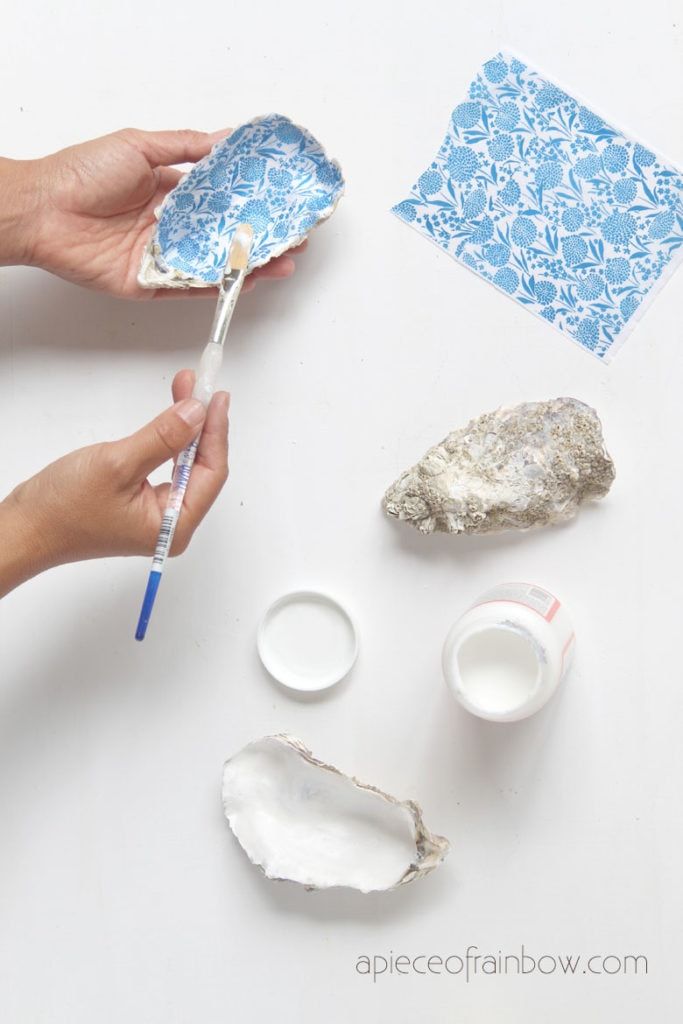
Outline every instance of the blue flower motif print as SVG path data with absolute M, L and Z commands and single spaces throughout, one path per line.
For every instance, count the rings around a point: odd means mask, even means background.
M 597 298 L 602 294 L 604 286 L 602 280 L 599 275 L 595 273 L 591 273 L 579 284 L 578 289 L 579 298 L 585 301 L 591 301 Z
M 341 183 L 341 173 L 337 165 L 329 162 L 316 164 L 315 175 L 318 182 L 323 185 L 332 187 L 337 186 Z
M 303 136 L 300 128 L 288 121 L 278 125 L 275 129 L 275 135 L 280 142 L 287 144 L 293 144 L 299 142 Z
M 637 184 L 635 180 L 631 178 L 622 178 L 613 183 L 612 190 L 614 197 L 619 203 L 630 203 L 635 197 L 637 190 Z
M 505 161 L 512 155 L 514 147 L 512 137 L 507 134 L 501 134 L 488 142 L 488 149 L 491 159 L 495 161 Z
M 486 62 L 484 65 L 484 73 L 489 82 L 494 83 L 500 83 L 506 77 L 508 69 L 507 65 L 504 60 L 496 58 Z
M 521 193 L 520 188 L 516 181 L 510 179 L 499 193 L 499 198 L 505 205 L 510 206 L 514 205 L 519 201 Z
M 284 169 L 271 168 L 268 172 L 268 180 L 275 188 L 282 189 L 288 188 L 292 182 L 292 176 L 290 172 Z
M 453 149 L 447 163 L 447 169 L 449 174 L 455 181 L 460 182 L 466 181 L 472 178 L 477 171 L 479 166 L 476 154 L 473 150 L 465 146 L 458 146 Z
M 603 120 L 586 108 L 582 106 L 579 110 L 578 116 L 580 124 L 586 131 L 596 133 L 603 127 Z
M 562 216 L 562 225 L 568 230 L 573 232 L 578 230 L 583 225 L 584 219 L 584 213 L 578 208 L 572 207 L 563 211 Z
M 577 332 L 577 337 L 580 342 L 589 349 L 593 349 L 597 343 L 599 338 L 599 324 L 595 319 L 585 318 L 579 322 Z
M 532 68 L 508 53 L 499 53 L 483 64 L 459 103 L 453 105 L 448 130 L 436 156 L 394 210 L 453 257 L 602 360 L 607 358 L 661 277 L 683 261 L 683 173 L 622 132 Z
M 622 257 L 615 257 L 607 260 L 605 275 L 608 282 L 612 284 L 620 284 L 624 282 L 628 279 L 630 273 L 630 269 L 628 260 Z
M 507 245 L 500 243 L 492 243 L 484 247 L 484 257 L 488 263 L 494 266 L 504 266 L 509 260 L 510 251 Z
M 182 211 L 187 211 L 193 208 L 194 202 L 192 195 L 189 193 L 180 193 L 177 198 L 177 208 Z
M 564 101 L 565 95 L 559 88 L 551 84 L 545 84 L 536 95 L 536 105 L 542 110 L 557 106 Z
M 604 150 L 602 156 L 604 167 L 609 171 L 615 173 L 622 171 L 626 167 L 628 160 L 628 152 L 624 146 L 619 144 L 610 144 Z
M 243 205 L 241 213 L 243 220 L 251 224 L 255 232 L 259 232 L 266 229 L 270 220 L 270 210 L 267 202 L 260 199 L 252 199 Z
M 472 219 L 480 216 L 484 209 L 486 204 L 486 194 L 484 190 L 480 188 L 470 193 L 465 200 L 463 204 L 463 214 L 466 219 Z
M 602 167 L 600 157 L 593 155 L 580 158 L 576 163 L 574 169 L 577 176 L 587 180 L 593 178 L 601 171 Z
M 416 208 L 414 204 L 408 201 L 404 201 L 394 206 L 394 212 L 404 220 L 408 222 L 413 222 L 416 217 Z
M 561 244 L 563 256 L 566 263 L 569 267 L 573 267 L 583 262 L 586 258 L 588 252 L 588 248 L 584 239 L 579 235 L 574 234 L 565 237 L 561 240 Z
M 228 171 L 227 162 L 219 161 L 214 165 L 209 174 L 209 182 L 213 188 L 218 188 L 227 183 Z
M 648 234 L 651 239 L 660 239 L 665 237 L 672 230 L 674 223 L 674 214 L 672 210 L 667 210 L 656 215 L 651 222 Z
M 460 104 L 455 108 L 452 114 L 452 120 L 455 127 L 458 128 L 471 129 L 479 120 L 481 116 L 481 104 L 476 101 L 468 101 Z
M 423 173 L 418 180 L 418 188 L 427 195 L 435 194 L 439 191 L 442 185 L 442 179 L 440 173 L 435 170 L 428 170 Z
M 221 214 L 228 210 L 231 202 L 229 193 L 227 192 L 218 192 L 211 197 L 208 202 L 208 208 L 212 213 Z
M 313 196 L 306 201 L 306 208 L 311 211 L 320 211 L 325 209 L 329 203 L 329 198 L 325 195 L 316 195 L 318 196 Z M 305 218 L 306 222 L 309 218 Z
M 523 247 L 531 245 L 537 237 L 537 231 L 532 220 L 529 217 L 519 216 L 512 221 L 511 228 L 511 238 L 514 243 Z
M 264 159 L 257 157 L 245 157 L 239 161 L 239 169 L 241 177 L 246 181 L 257 181 L 264 175 L 266 163 Z
M 633 159 L 636 164 L 642 168 L 646 168 L 655 163 L 656 158 L 654 153 L 640 144 L 636 144 L 634 148 Z
M 627 244 L 636 230 L 636 222 L 633 216 L 629 212 L 614 211 L 600 226 L 601 233 L 604 240 L 613 244 Z
M 543 280 L 536 283 L 535 288 L 535 295 L 539 303 L 546 305 L 550 303 L 555 299 L 557 292 L 557 288 L 552 282 Z
M 190 261 L 199 254 L 199 245 L 196 239 L 191 236 L 187 236 L 177 241 L 177 249 L 182 259 Z
M 542 163 L 538 166 L 535 172 L 535 181 L 538 186 L 545 189 L 551 189 L 556 187 L 562 182 L 562 166 L 558 161 L 550 160 Z
M 476 226 L 471 235 L 471 242 L 478 244 L 482 244 L 492 238 L 494 229 L 493 222 L 490 217 L 487 216 Z
M 496 115 L 496 126 L 500 131 L 508 132 L 515 128 L 519 122 L 520 114 L 519 109 L 514 102 L 509 101 L 502 103 Z
M 511 294 L 517 289 L 519 282 L 519 276 L 514 270 L 508 267 L 503 267 L 496 272 L 493 279 L 493 283 L 503 290 Z
M 620 310 L 625 322 L 631 317 L 638 307 L 639 303 L 634 295 L 629 295 L 620 302 Z

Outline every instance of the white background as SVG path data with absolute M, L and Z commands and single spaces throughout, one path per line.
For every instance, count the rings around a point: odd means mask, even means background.
M 455 3 L 148 3 L 118 3 L 10 4 L 3 13 L 2 148 L 7 156 L 34 156 L 123 126 L 219 128 L 276 109 L 310 128 L 342 163 L 349 189 L 332 221 L 315 234 L 292 282 L 263 285 L 242 300 L 231 334 L 223 378 L 233 393 L 231 481 L 187 553 L 170 565 L 145 644 L 131 638 L 149 565 L 144 558 L 58 568 L 8 596 L 0 609 L 0 1018 L 8 1024 L 223 1024 L 232 1021 L 412 1022 L 560 1024 L 680 1020 L 681 820 L 680 520 L 681 512 L 681 280 L 669 283 L 609 368 L 455 263 L 388 213 L 436 152 L 453 108 L 482 61 L 507 45 L 678 164 L 683 163 L 680 3 Z M 0 273 L 0 424 L 2 493 L 64 451 L 130 432 L 165 407 L 174 370 L 194 364 L 213 311 L 201 302 L 133 304 L 81 291 L 35 270 Z M 221 817 L 221 762 L 252 738 L 284 729 L 300 737 L 320 756 L 399 796 L 420 800 L 429 827 L 452 838 L 453 853 L 439 872 L 394 894 L 363 897 L 342 891 L 314 894 L 267 881 L 248 863 Z M 567 527 L 492 539 L 426 537 L 383 518 L 378 506 L 386 485 L 448 431 L 496 405 L 572 395 L 598 408 L 618 471 L 612 493 Z M 553 703 L 526 723 L 500 727 L 471 718 L 451 701 L 440 676 L 440 649 L 451 622 L 484 587 L 520 576 L 554 590 L 573 614 L 578 640 L 575 668 Z M 298 702 L 271 682 L 256 660 L 254 628 L 271 599 L 299 585 L 325 588 L 347 602 L 361 626 L 362 653 L 350 679 L 323 699 Z M 519 952 L 522 942 L 529 953 L 646 954 L 648 977 L 381 977 L 376 984 L 354 972 L 359 955 Z

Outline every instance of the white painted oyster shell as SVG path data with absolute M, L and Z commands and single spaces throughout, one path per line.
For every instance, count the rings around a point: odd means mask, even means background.
M 424 534 L 439 531 L 456 534 L 495 532 L 512 528 L 525 529 L 569 519 L 576 514 L 582 501 L 606 495 L 615 477 L 614 465 L 604 446 L 600 421 L 594 410 L 576 399 L 564 397 L 544 402 L 526 403 L 479 416 L 432 447 L 416 465 L 402 474 L 384 495 L 383 508 L 388 515 L 408 522 Z
M 255 234 L 249 258 L 248 273 L 302 242 L 314 227 L 333 213 L 345 187 L 339 163 L 328 158 L 321 144 L 306 130 L 280 114 L 269 114 L 242 125 L 227 138 L 219 141 L 208 156 L 197 162 L 166 197 L 156 213 L 158 222 L 144 252 L 138 282 L 143 287 L 189 288 L 215 286 L 221 279 L 235 227 L 242 222 L 250 222 Z
M 225 763 L 222 792 L 224 811 L 231 829 L 249 858 L 270 879 L 294 881 L 310 889 L 325 889 L 337 886 L 354 888 L 364 893 L 390 890 L 427 874 L 441 863 L 450 848 L 447 839 L 431 834 L 424 825 L 420 809 L 413 801 L 399 801 L 371 786 L 362 783 L 314 757 L 301 741 L 286 735 L 273 735 L 250 743 Z

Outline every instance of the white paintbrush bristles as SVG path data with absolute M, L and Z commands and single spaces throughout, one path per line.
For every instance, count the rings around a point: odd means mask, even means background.
M 253 227 L 248 223 L 244 222 L 239 224 L 236 229 L 229 250 L 229 267 L 231 271 L 246 271 L 253 240 Z

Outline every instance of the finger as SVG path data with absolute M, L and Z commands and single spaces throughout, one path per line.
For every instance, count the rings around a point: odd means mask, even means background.
M 218 496 L 228 476 L 228 421 L 229 395 L 224 392 L 219 392 L 214 395 L 210 404 L 193 471 L 190 477 L 176 534 L 171 551 L 172 555 L 185 549 L 194 531 L 206 514 Z
M 254 290 L 259 280 L 270 280 L 283 279 L 289 277 L 294 273 L 295 267 L 294 261 L 288 257 L 288 262 L 284 264 L 281 262 L 285 257 L 281 257 L 262 268 L 258 268 L 246 279 L 242 289 L 243 293 L 248 293 Z
M 229 130 L 225 129 L 211 133 L 189 129 L 174 131 L 159 131 L 153 132 L 136 129 L 124 129 L 124 135 L 147 159 L 152 167 L 197 161 L 208 154 L 216 143 L 229 134 Z
M 228 416 L 230 401 L 230 396 L 227 392 L 221 391 L 215 393 L 211 400 L 196 457 L 197 464 L 205 467 L 212 472 L 218 473 L 223 472 L 227 473 L 228 438 Z
M 172 383 L 172 396 L 175 403 L 191 396 L 195 381 L 195 373 L 190 369 L 182 369 L 176 373 Z
M 254 270 L 251 276 L 255 279 L 263 278 L 274 279 L 278 279 L 290 277 L 295 272 L 295 261 L 290 255 L 282 255 L 264 266 Z
M 167 167 L 163 166 L 156 169 L 158 188 L 159 192 L 166 194 L 178 185 L 184 175 L 182 171 L 174 167 Z
M 198 399 L 188 398 L 172 406 L 134 434 L 115 443 L 119 461 L 126 468 L 129 481 L 143 480 L 151 471 L 176 455 L 196 437 L 205 419 L 206 411 Z
M 182 369 L 176 373 L 172 383 L 172 396 L 175 403 L 183 400 L 192 396 L 195 380 L 195 374 L 193 370 L 187 369 Z M 174 469 L 177 462 L 177 455 L 174 458 Z
M 217 288 L 199 288 L 192 287 L 188 288 L 160 288 L 155 290 L 150 296 L 154 299 L 204 299 L 211 298 L 215 301 L 217 300 L 218 292 Z
M 306 239 L 301 245 L 276 258 L 265 265 L 254 270 L 245 281 L 242 289 L 245 294 L 253 290 L 258 280 L 263 279 L 284 279 L 292 276 L 296 269 L 296 265 L 292 255 L 303 251 L 307 245 Z M 217 288 L 189 288 L 185 289 L 161 288 L 155 291 L 153 295 L 154 299 L 183 298 L 191 297 L 198 298 L 212 297 L 216 300 Z

